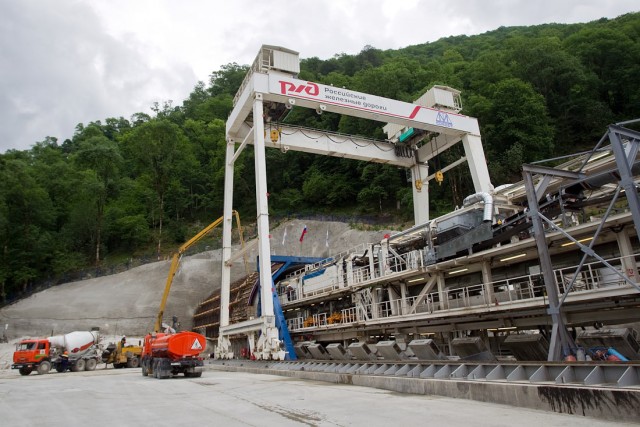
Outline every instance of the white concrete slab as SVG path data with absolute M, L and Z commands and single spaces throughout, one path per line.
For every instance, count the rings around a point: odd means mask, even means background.
M 139 425 L 167 426 L 206 425 L 231 426 L 357 426 L 424 425 L 432 421 L 444 426 L 541 426 L 572 426 L 582 422 L 592 427 L 625 425 L 577 416 L 565 415 L 484 403 L 431 396 L 399 394 L 378 389 L 295 379 L 276 376 L 236 372 L 204 371 L 202 378 L 190 379 L 179 377 L 161 380 L 142 376 L 139 369 L 116 370 L 110 369 L 91 372 L 22 376 L 16 371 L 0 370 L 0 410 L 3 425 L 86 427 L 90 426 Z

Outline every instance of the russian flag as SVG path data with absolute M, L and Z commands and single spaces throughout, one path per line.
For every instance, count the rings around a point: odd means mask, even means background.
M 305 225 L 302 231 L 299 241 L 302 242 L 303 242 L 304 237 L 307 232 L 307 228 L 306 225 Z

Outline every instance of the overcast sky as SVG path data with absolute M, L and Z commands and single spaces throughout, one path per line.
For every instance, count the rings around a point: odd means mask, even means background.
M 233 0 L 221 1 L 199 0 L 0 0 L 0 154 L 9 149 L 27 149 L 47 136 L 57 137 L 60 142 L 71 137 L 77 124 L 123 116 L 128 119 L 136 112 L 151 113 L 152 103 L 170 100 L 180 105 L 199 80 L 206 81 L 212 72 L 229 63 L 250 64 L 263 44 L 280 45 L 300 52 L 302 58 L 317 56 L 324 60 L 338 53 L 357 54 L 366 44 L 381 49 L 394 49 L 432 41 L 451 35 L 478 34 L 504 26 L 586 22 L 605 17 L 610 18 L 640 10 L 637 0 L 359 0 Z

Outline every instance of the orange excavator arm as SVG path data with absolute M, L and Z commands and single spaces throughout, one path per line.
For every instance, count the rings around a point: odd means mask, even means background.
M 162 297 L 160 306 L 154 327 L 154 332 L 161 332 L 162 321 L 167 300 L 172 284 L 173 280 L 178 268 L 181 257 L 186 250 L 201 239 L 212 230 L 221 224 L 224 218 L 222 215 L 221 217 L 216 220 L 203 229 L 181 246 L 173 256 L 169 272 Z M 232 212 L 235 217 L 240 239 L 241 245 L 244 248 L 244 240 L 239 215 L 237 211 L 233 210 Z

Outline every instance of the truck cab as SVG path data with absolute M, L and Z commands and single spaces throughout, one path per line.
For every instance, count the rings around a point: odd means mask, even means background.
M 50 353 L 51 349 L 49 340 L 44 339 L 26 339 L 19 342 L 13 355 L 13 362 L 12 369 L 19 369 L 20 375 L 28 375 L 34 370 L 38 370 L 38 374 L 43 374 L 48 373 L 50 366 L 50 364 L 42 364 L 41 362 L 46 361 L 50 359 Z

